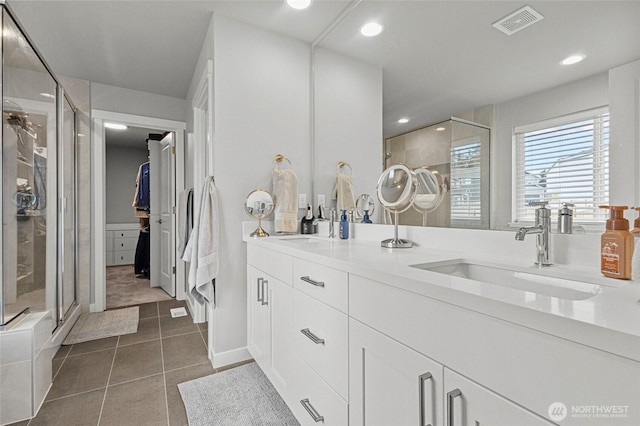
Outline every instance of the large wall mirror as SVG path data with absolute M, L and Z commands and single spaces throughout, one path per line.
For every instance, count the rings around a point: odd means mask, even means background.
M 356 1 L 316 46 L 383 69 L 383 137 L 364 149 L 379 149 L 381 157 L 377 167 L 380 172 L 391 164 L 406 164 L 410 167 L 427 166 L 438 171 L 449 185 L 450 193 L 437 210 L 429 213 L 427 220 L 416 212 L 407 211 L 400 220 L 402 224 L 475 228 L 505 228 L 511 220 L 512 129 L 516 126 L 608 104 L 610 95 L 609 70 L 640 60 L 640 27 L 636 22 L 640 8 L 636 1 L 609 2 L 605 1 L 559 2 L 481 1 Z M 496 29 L 493 24 L 528 5 L 543 17 L 537 22 L 510 35 Z M 363 24 L 372 21 L 380 22 L 385 30 L 377 37 L 362 37 L 359 31 Z M 464 161 L 478 189 L 474 194 L 471 186 L 460 188 L 462 169 L 455 166 Z M 571 66 L 560 65 L 563 59 L 576 53 L 585 56 L 584 61 Z M 615 170 L 616 155 L 611 155 L 611 169 Z M 323 147 L 318 145 L 315 152 L 322 156 Z M 478 160 L 477 168 L 471 163 L 476 156 Z

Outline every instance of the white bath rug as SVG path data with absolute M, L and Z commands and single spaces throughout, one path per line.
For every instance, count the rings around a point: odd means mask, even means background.
M 122 309 L 117 309 L 96 313 L 87 313 L 81 315 L 61 345 L 69 345 L 121 335 L 136 333 L 138 328 L 139 314 L 139 308 L 136 306 Z

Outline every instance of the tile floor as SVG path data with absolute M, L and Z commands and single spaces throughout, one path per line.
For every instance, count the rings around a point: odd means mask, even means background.
M 215 373 L 224 369 L 213 369 L 207 357 L 207 333 L 206 324 L 194 324 L 190 317 L 171 318 L 169 310 L 174 307 L 185 306 L 183 302 L 169 300 L 139 305 L 140 317 L 137 333 L 93 341 L 60 348 L 53 361 L 53 384 L 42 407 L 34 419 L 13 424 L 21 426 L 63 426 L 113 425 L 122 426 L 182 426 L 187 425 L 186 413 L 177 387 L 179 383 Z

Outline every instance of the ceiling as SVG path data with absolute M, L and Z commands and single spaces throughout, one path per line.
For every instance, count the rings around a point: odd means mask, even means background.
M 130 126 L 124 130 L 120 130 L 105 128 L 105 141 L 107 146 L 112 147 L 128 147 L 138 149 L 147 149 L 147 138 L 150 133 L 159 134 L 165 133 L 163 130 L 135 127 Z
M 384 68 L 384 132 L 388 135 L 433 123 L 482 105 L 495 104 L 596 74 L 640 58 L 640 1 L 452 1 L 343 1 L 315 0 L 311 8 L 304 11 L 291 10 L 282 0 L 243 1 L 54 1 L 8 0 L 9 4 L 56 74 L 132 89 L 185 99 L 212 12 L 217 13 L 310 43 L 320 41 L 318 45 Z M 544 16 L 544 20 L 508 37 L 491 26 L 494 22 L 525 5 L 529 4 Z M 386 29 L 379 37 L 364 38 L 358 34 L 359 26 L 370 19 L 378 19 Z M 587 54 L 587 60 L 568 68 L 558 64 L 563 58 L 574 53 Z M 322 40 L 317 40 L 346 9 L 355 6 Z M 396 120 L 406 116 L 412 120 L 402 128 Z

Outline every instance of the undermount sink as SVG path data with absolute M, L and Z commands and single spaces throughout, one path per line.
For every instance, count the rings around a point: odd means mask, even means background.
M 603 289 L 600 285 L 554 276 L 553 268 L 546 270 L 531 270 L 534 268 L 513 268 L 506 265 L 492 264 L 460 259 L 454 260 L 411 265 L 411 267 L 495 285 L 568 300 L 584 300 L 602 293 Z M 537 273 L 542 271 L 546 273 Z

